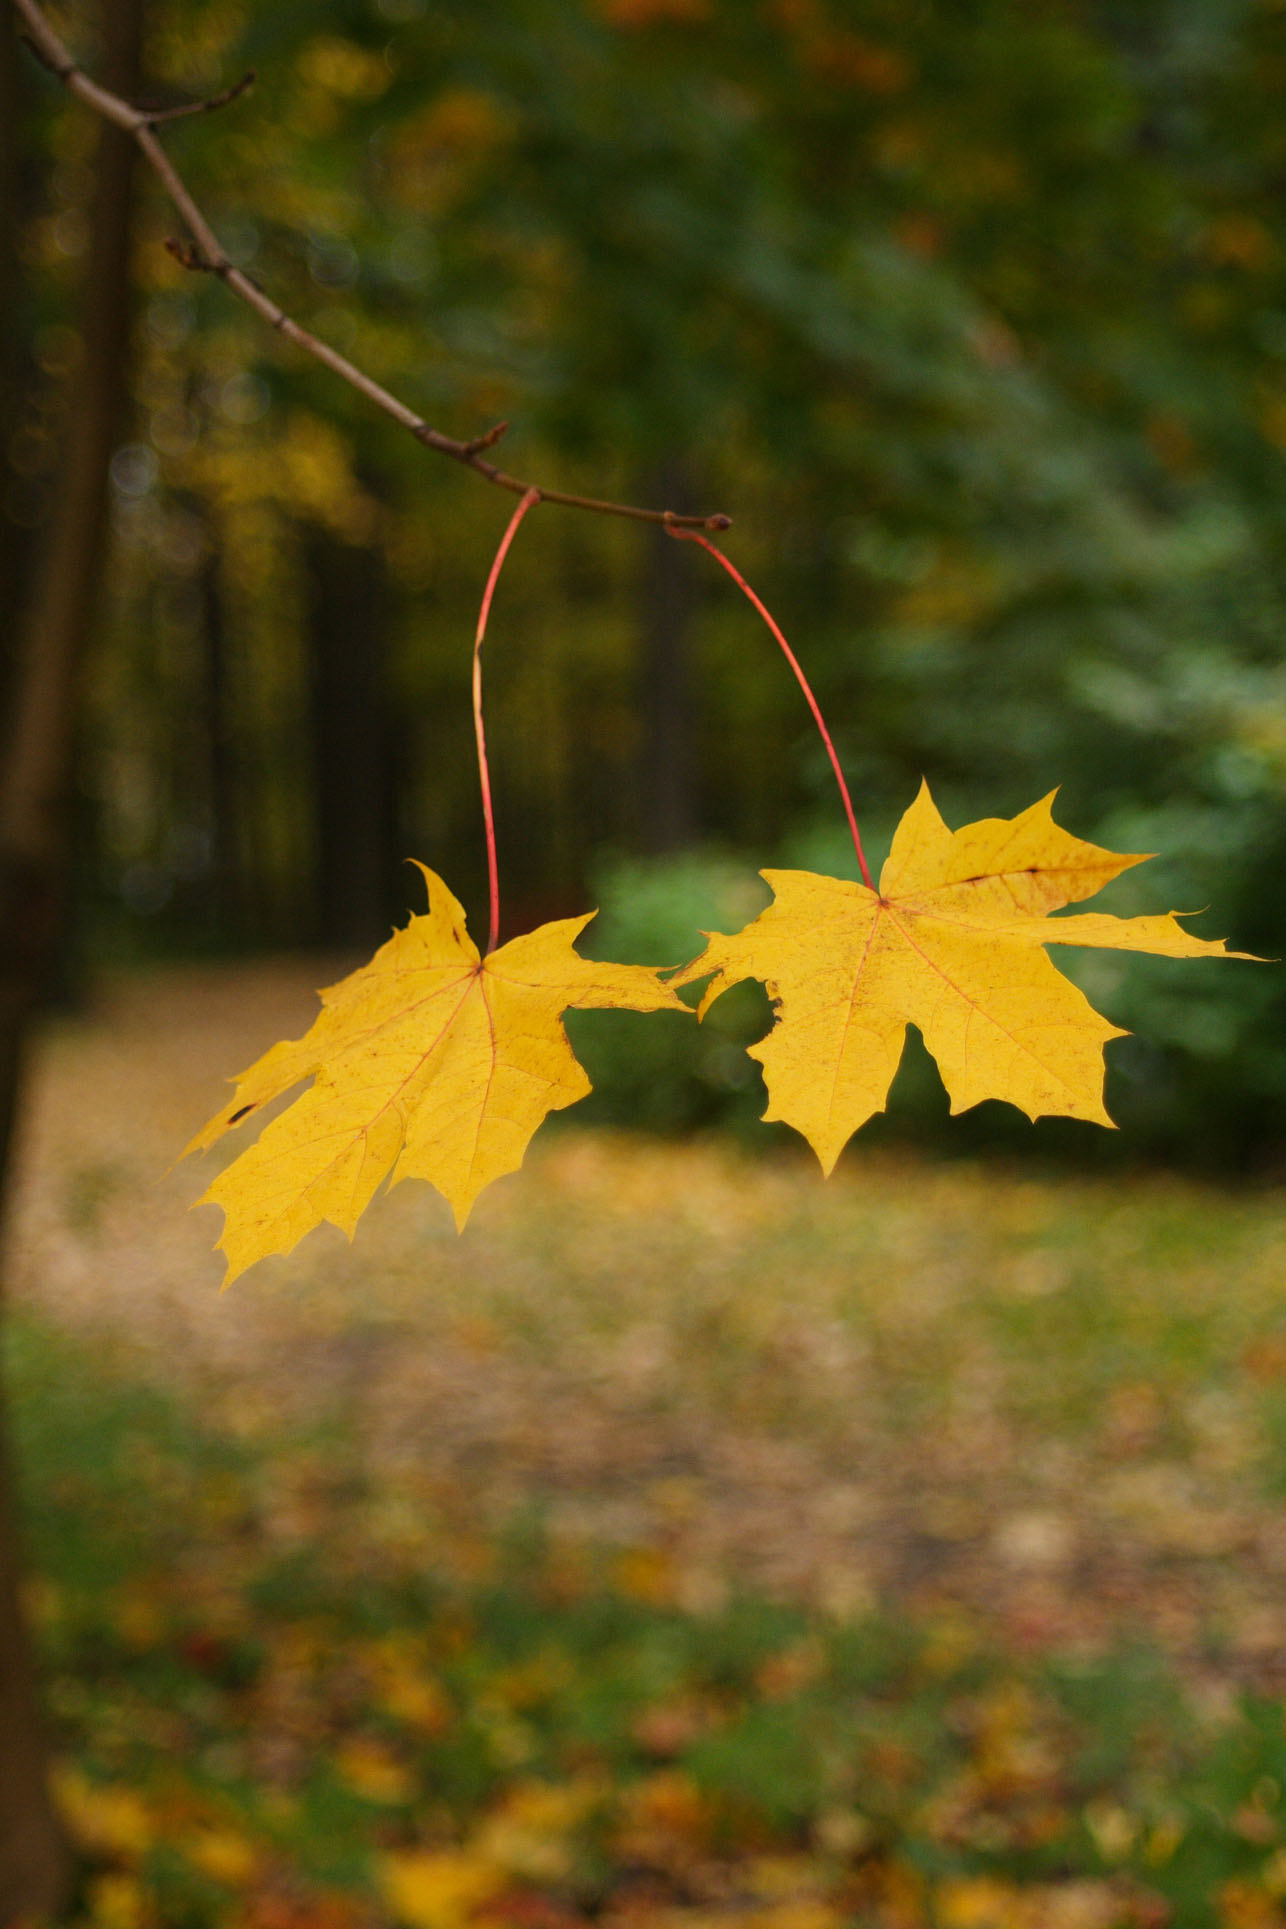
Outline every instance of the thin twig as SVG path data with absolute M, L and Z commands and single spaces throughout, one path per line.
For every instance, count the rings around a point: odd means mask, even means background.
M 53 57 L 48 50 L 40 44 L 39 40 L 26 33 L 19 33 L 19 40 L 38 61 L 48 71 L 61 81 L 66 81 L 77 68 L 69 61 L 61 66 Z
M 256 79 L 256 71 L 250 70 L 239 80 L 212 97 L 192 103 L 178 105 L 165 109 L 147 111 L 146 118 L 149 125 L 153 127 L 176 120 L 204 115 L 218 110 L 236 100 L 253 85 Z
M 173 114 L 158 115 L 136 107 L 95 82 L 78 67 L 36 0 L 12 0 L 28 31 L 23 37 L 38 59 L 73 93 L 103 118 L 130 134 L 148 160 L 189 231 L 192 240 L 185 253 L 170 247 L 184 266 L 214 274 L 277 331 L 340 377 L 425 445 L 467 467 L 493 485 L 522 497 L 535 487 L 486 460 L 483 452 L 499 437 L 494 431 L 474 440 L 459 440 L 436 430 L 388 390 L 296 322 L 252 278 L 234 265 L 153 131 L 155 123 Z M 543 501 L 678 529 L 721 531 L 731 526 L 728 515 L 686 516 L 540 487 Z M 199 103 L 194 112 L 222 103 Z
M 490 429 L 474 439 L 466 445 L 469 454 L 476 454 L 496 445 L 508 431 L 509 425 L 507 419 L 497 423 Z
M 206 259 L 192 242 L 181 237 L 167 236 L 163 244 L 166 250 L 184 269 L 195 272 L 214 272 L 216 264 Z

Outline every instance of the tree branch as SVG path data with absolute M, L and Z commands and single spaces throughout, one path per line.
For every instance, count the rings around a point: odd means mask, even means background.
M 188 269 L 213 273 L 280 334 L 327 367 L 426 446 L 462 464 L 493 485 L 522 497 L 537 485 L 514 476 L 485 459 L 485 451 L 498 440 L 504 425 L 471 440 L 457 440 L 434 428 L 388 390 L 295 321 L 252 278 L 234 265 L 156 136 L 157 123 L 177 117 L 172 110 L 149 113 L 96 83 L 79 67 L 35 0 L 12 0 L 27 31 L 23 37 L 40 62 L 97 114 L 127 132 L 141 149 L 189 231 L 190 242 L 167 242 L 171 252 Z M 681 529 L 721 531 L 731 526 L 728 515 L 686 516 L 538 487 L 544 502 Z M 192 113 L 208 112 L 237 96 L 249 83 L 249 77 L 210 101 L 193 104 Z
M 216 111 L 237 99 L 253 85 L 256 78 L 255 70 L 250 70 L 239 80 L 213 96 L 196 102 L 147 112 L 147 120 L 151 126 L 210 113 Z

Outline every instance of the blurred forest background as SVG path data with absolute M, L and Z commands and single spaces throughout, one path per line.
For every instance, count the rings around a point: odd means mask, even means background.
M 895 0 L 273 0 L 153 0 L 142 99 L 187 101 L 257 69 L 253 93 L 165 138 L 231 254 L 302 321 L 455 436 L 511 418 L 505 465 L 546 484 L 735 516 L 727 547 L 783 621 L 816 685 L 877 852 L 925 773 L 950 823 L 1016 811 L 1061 783 L 1060 818 L 1082 836 L 1163 856 L 1114 888 L 1115 909 L 1213 907 L 1197 928 L 1272 958 L 1285 954 L 1286 591 L 1286 10 L 1275 0 Z M 468 703 L 469 650 L 481 581 L 510 504 L 402 434 L 161 246 L 178 223 L 152 179 L 139 181 L 128 429 L 113 458 L 110 564 L 79 761 L 74 959 L 372 946 L 415 898 L 409 854 L 450 877 L 478 924 L 486 890 Z M 508 931 L 601 901 L 599 943 L 652 962 L 675 962 L 754 907 L 758 864 L 852 865 L 830 774 L 793 681 L 752 615 L 706 558 L 647 529 L 545 507 L 526 525 L 504 582 L 489 645 L 488 704 Z M 1113 1047 L 1110 1102 L 1130 1147 L 1229 1169 L 1273 1166 L 1286 1144 L 1286 1028 L 1281 973 L 1100 957 L 1079 965 L 1081 980 L 1136 1037 Z M 8 310 L 3 549 L 5 607 L 18 605 L 51 510 L 76 366 L 98 127 L 6 39 L 3 55 L 23 294 Z M 739 1047 L 764 1014 L 729 998 L 722 1030 L 606 1017 L 588 1042 L 599 1116 L 673 1127 L 755 1117 L 763 1104 Z M 899 1089 L 919 1134 L 946 1113 L 933 1079 L 913 1061 Z M 992 1105 L 952 1134 L 973 1146 L 1012 1129 Z M 60 11 L 92 72 L 96 9 Z M 1090 1133 L 1048 1122 L 1036 1143 L 1083 1147 Z
M 421 901 L 411 855 L 444 874 L 480 927 L 487 891 L 468 692 L 477 599 L 512 501 L 422 447 L 164 247 L 179 221 L 127 149 L 0 32 L 0 717 L 0 1068 L 0 1170 L 32 986 L 67 1007 L 39 1042 L 15 1146 L 1 1347 L 30 1561 L 22 1587 L 0 1462 L 0 1909 L 70 1905 L 81 1929 L 843 1929 L 1271 1929 L 1286 1923 L 1286 1227 L 1280 1191 L 1207 1177 L 1282 1177 L 1286 1143 L 1286 993 L 1280 968 L 1091 955 L 1067 965 L 1129 1037 L 1109 1052 L 1114 1135 L 989 1104 L 955 1123 L 922 1049 L 909 1051 L 891 1115 L 826 1188 L 811 1161 L 599 1132 L 549 1134 L 459 1241 L 430 1188 L 397 1187 L 352 1250 L 325 1238 L 223 1299 L 191 1171 L 160 1176 L 218 1088 Z M 785 624 L 832 725 L 875 859 L 924 774 L 950 823 L 1015 813 L 1060 784 L 1059 819 L 1080 835 L 1159 858 L 1111 886 L 1111 909 L 1193 909 L 1202 933 L 1286 957 L 1286 3 L 1248 0 L 66 0 L 50 11 L 91 74 L 158 108 L 210 96 L 255 68 L 253 91 L 162 136 L 233 258 L 308 327 L 458 438 L 509 418 L 505 466 L 550 487 L 734 516 L 725 546 Z M 675 964 L 756 910 L 765 863 L 853 873 L 832 776 L 794 681 L 753 613 L 707 555 L 639 525 L 540 505 L 522 527 L 486 644 L 506 935 L 599 902 L 588 942 L 621 959 Z M 762 991 L 740 986 L 698 1031 L 681 1015 L 572 1014 L 595 1092 L 577 1120 L 771 1135 L 746 1041 L 767 1022 Z M 1104 1175 L 908 1157 L 896 1137 L 971 1154 L 988 1145 L 1119 1163 Z M 63 897 L 59 736 L 92 623 L 75 752 L 74 875 Z M 20 1602 L 45 1674 L 56 1810 L 50 1809 Z

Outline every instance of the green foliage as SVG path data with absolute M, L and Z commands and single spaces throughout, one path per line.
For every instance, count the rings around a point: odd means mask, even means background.
M 654 1023 L 639 1025 L 630 1012 L 568 1013 L 564 1022 L 595 1089 L 581 1109 L 582 1120 L 671 1132 L 718 1123 L 746 1130 L 765 1108 L 762 1076 L 744 1048 L 768 1028 L 771 1010 L 761 986 L 745 984 L 713 1010 L 698 1029 L 678 1015 L 654 1014 Z M 590 885 L 602 907 L 580 948 L 588 955 L 653 966 L 683 962 L 700 948 L 702 930 L 738 926 L 767 903 L 768 891 L 747 867 L 729 857 L 694 853 L 667 859 L 618 859 L 601 863 Z M 698 994 L 692 990 L 684 998 L 695 1005 Z

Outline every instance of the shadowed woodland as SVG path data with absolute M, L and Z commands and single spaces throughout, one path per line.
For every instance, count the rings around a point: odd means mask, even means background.
M 1281 1526 L 1286 1032 L 1281 970 L 1071 953 L 1064 968 L 1129 1036 L 1108 1050 L 1112 1134 L 987 1103 L 957 1120 L 913 1037 L 890 1105 L 824 1186 L 791 1133 L 759 1124 L 765 996 L 742 985 L 697 1029 L 680 1015 L 574 1014 L 567 1027 L 596 1087 L 457 1242 L 433 1194 L 378 1202 L 351 1252 L 328 1229 L 219 1296 L 199 1173 L 161 1175 L 236 1070 L 311 1021 L 312 999 L 421 903 L 411 856 L 442 872 L 482 929 L 487 890 L 468 688 L 478 597 L 513 498 L 406 433 L 203 270 L 147 158 L 23 45 L 31 10 L 7 2 L 0 52 L 0 1131 L 12 1482 L 0 1483 L 0 1921 L 122 1929 L 432 1929 L 595 1922 L 751 1929 L 1265 1929 L 1286 1919 Z M 874 856 L 926 775 L 949 823 L 1014 813 L 1057 786 L 1059 822 L 1111 849 L 1159 854 L 1110 888 L 1109 909 L 1193 909 L 1195 930 L 1271 960 L 1286 954 L 1286 521 L 1285 12 L 1267 0 L 882 5 L 882 0 L 311 0 L 67 0 L 48 16 L 87 75 L 144 108 L 235 271 L 457 445 L 509 423 L 484 456 L 548 490 L 734 520 L 722 542 L 786 626 L 827 715 Z M 660 527 L 541 502 L 515 540 L 487 642 L 487 706 L 506 937 L 599 904 L 586 948 L 607 959 L 675 965 L 761 907 L 765 863 L 855 875 L 830 769 L 789 671 L 721 571 Z

